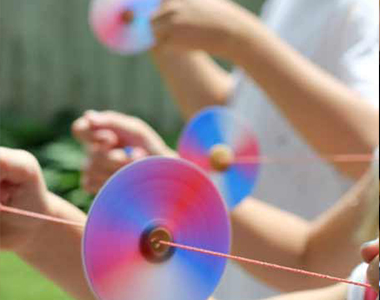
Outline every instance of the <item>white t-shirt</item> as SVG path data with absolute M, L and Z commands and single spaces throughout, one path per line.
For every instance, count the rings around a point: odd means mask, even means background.
M 378 299 L 378 295 L 372 290 L 371 289 L 367 289 L 356 286 L 349 286 L 348 289 L 348 295 L 347 300 L 374 300 Z M 367 283 L 367 270 L 368 266 L 367 264 L 363 264 L 356 268 L 351 277 L 351 280 L 356 282 L 363 283 Z
M 262 14 L 263 21 L 284 40 L 312 61 L 343 81 L 352 88 L 361 92 L 364 97 L 379 107 L 379 0 L 268 0 Z M 294 165 L 271 165 L 263 166 L 259 181 L 253 196 L 310 219 L 320 214 L 336 202 L 349 187 L 351 183 L 340 175 L 330 166 L 318 159 L 315 163 Z M 278 157 L 310 156 L 315 155 L 312 150 L 294 130 L 290 124 L 271 103 L 250 78 L 239 69 L 235 71 L 236 77 L 236 89 L 229 105 L 249 121 L 260 142 L 262 153 L 269 156 Z M 259 299 L 274 294 L 233 267 L 230 266 L 217 295 L 221 299 Z

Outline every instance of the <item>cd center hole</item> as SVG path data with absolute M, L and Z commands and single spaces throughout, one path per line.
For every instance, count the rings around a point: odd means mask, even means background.
M 169 230 L 163 227 L 153 227 L 144 232 L 141 241 L 141 251 L 143 255 L 148 261 L 156 263 L 161 263 L 166 261 L 170 259 L 174 253 L 174 249 L 169 246 L 161 244 L 161 241 L 169 242 L 173 242 L 173 238 Z
M 131 10 L 125 10 L 121 15 L 121 19 L 123 22 L 123 23 L 127 24 L 127 25 L 132 23 L 134 20 L 135 16 L 133 11 Z

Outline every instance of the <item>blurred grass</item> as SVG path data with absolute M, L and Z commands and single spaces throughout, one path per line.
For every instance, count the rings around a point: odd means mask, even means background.
M 92 197 L 83 191 L 80 187 L 80 170 L 84 157 L 81 147 L 71 136 L 70 129 L 72 122 L 79 116 L 71 112 L 63 112 L 53 118 L 51 123 L 42 123 L 35 119 L 30 119 L 26 117 L 18 117 L 16 123 L 13 112 L 0 111 L 0 146 L 27 150 L 33 153 L 39 160 L 49 189 L 83 210 L 87 212 L 92 202 Z M 0 300 L 72 300 L 51 282 L 29 267 L 12 254 L 4 253 L 0 255 Z M 170 146 L 174 147 L 179 133 L 178 128 L 174 128 L 172 132 L 160 132 Z M 154 128 L 156 124 L 151 124 Z
M 0 299 L 5 300 L 71 300 L 71 298 L 64 294 L 64 293 L 54 286 L 54 284 L 47 280 L 38 273 L 18 259 L 14 254 L 5 253 L 0 255 L 0 270 L 1 274 L 0 285 Z

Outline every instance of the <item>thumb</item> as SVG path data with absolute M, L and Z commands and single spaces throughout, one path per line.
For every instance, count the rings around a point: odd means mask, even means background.
M 73 123 L 72 130 L 73 134 L 78 141 L 82 144 L 88 147 L 93 147 L 103 149 L 109 149 L 116 146 L 118 143 L 118 137 L 113 131 L 109 130 L 95 129 L 91 122 L 84 116 Z
M 128 121 L 128 116 L 119 114 L 120 113 L 110 111 L 102 112 L 93 111 L 89 111 L 85 114 L 85 118 L 89 123 L 90 127 L 94 130 L 99 129 L 97 130 L 106 129 L 116 132 L 120 130 L 125 128 Z
M 362 255 L 362 256 L 365 262 L 370 263 L 375 257 L 379 255 L 379 239 L 372 241 L 367 243 L 362 246 L 362 251 L 361 249 Z
M 38 162 L 34 156 L 27 152 L 22 150 L 16 150 L 5 148 L 0 147 L 0 184 L 5 182 L 11 185 L 17 185 L 22 184 L 26 182 L 34 183 L 40 180 L 42 176 L 41 169 Z

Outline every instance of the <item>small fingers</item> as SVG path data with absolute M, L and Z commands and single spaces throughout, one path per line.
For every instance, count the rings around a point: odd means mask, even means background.
M 173 0 L 166 0 L 162 5 L 159 11 L 155 14 L 153 16 L 151 20 L 152 29 L 157 42 L 157 47 L 160 45 L 165 45 L 169 39 L 171 34 L 172 28 L 178 14 L 179 5 L 180 5 L 177 1 Z
M 363 245 L 361 251 L 363 259 L 366 263 L 370 263 L 375 257 L 379 255 L 379 239 L 372 241 L 367 243 Z
M 77 140 L 83 144 L 87 146 L 97 147 L 101 149 L 108 149 L 113 147 L 117 145 L 118 139 L 115 133 L 110 130 L 106 130 L 98 129 L 94 128 L 92 122 L 85 116 L 75 121 L 72 127 L 72 131 Z
M 123 149 L 115 149 L 107 151 L 101 151 L 94 149 L 90 149 L 88 162 L 87 163 L 87 168 L 91 168 L 95 171 L 106 173 L 112 172 L 113 173 L 122 167 L 130 163 L 132 158 L 129 158 Z
M 176 14 L 176 9 L 178 6 L 174 0 L 167 0 L 162 3 L 162 4 L 160 8 L 156 13 L 152 15 L 151 19 L 151 23 L 153 27 L 164 24 L 169 22 L 172 17 Z
M 112 176 L 119 170 L 123 167 L 133 162 L 141 159 L 147 156 L 147 152 L 142 149 L 138 148 L 130 148 L 129 154 L 128 156 L 124 149 L 117 149 L 106 152 L 98 151 L 93 151 L 88 161 L 83 170 L 82 183 L 83 188 L 88 192 L 92 194 L 96 194 L 100 189 L 109 179 Z
M 91 141 L 92 141 L 92 130 L 90 124 L 90 122 L 86 119 L 87 118 L 81 117 L 73 123 L 72 128 L 72 132 L 75 137 L 79 142 L 83 143 L 87 143 Z
M 93 194 L 98 192 L 99 190 L 111 176 L 121 168 L 131 162 L 131 159 L 127 157 L 127 156 L 122 149 L 116 149 L 106 152 L 93 150 L 90 155 L 89 159 L 84 167 L 83 172 L 82 181 L 82 185 L 85 190 Z
M 41 170 L 38 162 L 34 156 L 27 152 L 22 150 L 16 150 L 5 148 L 0 148 L 0 182 L 7 181 L 12 184 L 20 184 L 26 182 L 24 181 L 36 180 L 40 179 L 41 175 Z
M 92 195 L 96 195 L 107 181 L 107 179 L 101 180 L 95 180 L 90 178 L 86 176 L 83 176 L 82 179 L 82 188 L 87 192 Z
M 93 132 L 93 143 L 91 146 L 92 148 L 96 148 L 100 151 L 106 151 L 115 147 L 118 145 L 118 139 L 117 135 L 113 132 L 109 130 L 97 130 Z
M 89 123 L 92 129 L 97 130 L 109 130 L 115 132 L 115 133 L 120 131 L 127 130 L 134 126 L 136 122 L 136 118 L 131 116 L 122 114 L 112 111 L 97 112 L 95 111 L 89 111 L 83 116 Z

